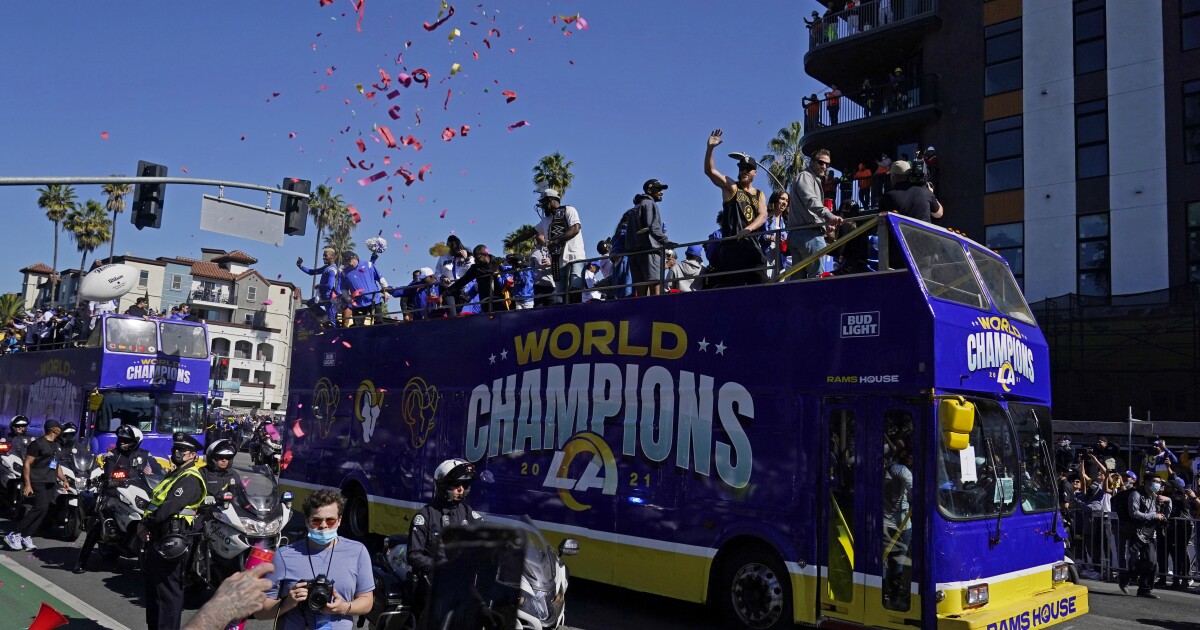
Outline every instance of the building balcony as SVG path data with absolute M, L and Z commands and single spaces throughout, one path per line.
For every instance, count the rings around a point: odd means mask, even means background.
M 878 157 L 881 148 L 921 139 L 920 128 L 939 115 L 937 75 L 925 75 L 846 94 L 836 99 L 837 107 L 831 108 L 830 98 L 807 103 L 804 108 L 804 135 L 802 141 L 804 153 L 809 154 L 820 147 L 834 152 L 835 167 L 846 164 L 845 160 L 861 161 Z
M 236 305 L 232 304 L 232 300 L 230 294 L 224 291 L 205 289 L 194 290 L 190 294 L 190 302 L 199 305 L 229 309 L 236 309 Z
M 939 0 L 873 0 L 861 3 L 857 7 L 830 15 L 809 27 L 809 49 L 804 58 L 805 71 L 811 76 L 826 84 L 849 82 L 849 78 L 867 76 L 885 68 L 889 69 L 919 48 L 927 33 L 940 27 Z

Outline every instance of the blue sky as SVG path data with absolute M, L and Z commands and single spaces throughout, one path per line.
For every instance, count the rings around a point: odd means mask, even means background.
M 390 244 L 379 265 L 395 285 L 432 260 L 427 249 L 453 231 L 467 242 L 499 247 L 504 233 L 535 219 L 531 169 L 540 156 L 559 150 L 574 163 L 575 183 L 564 200 L 579 209 L 589 250 L 610 232 L 646 178 L 657 177 L 670 185 L 661 208 L 672 239 L 682 242 L 706 237 L 720 204 L 717 191 L 701 172 L 708 131 L 721 126 L 727 139 L 719 151 L 761 153 L 778 129 L 800 116 L 800 97 L 820 88 L 802 72 L 807 43 L 801 19 L 817 5 L 784 1 L 651 0 L 462 2 L 451 19 L 430 32 L 421 25 L 436 20 L 441 2 L 366 0 L 359 33 L 352 0 L 239 2 L 6 2 L 0 31 L 0 57 L 6 60 L 0 97 L 0 172 L 7 176 L 132 175 L 139 158 L 165 164 L 173 175 L 277 185 L 287 176 L 330 184 L 362 213 L 355 241 L 382 233 Z M 241 249 L 260 259 L 258 269 L 308 288 L 309 280 L 293 267 L 297 255 L 312 260 L 315 234 L 287 238 L 282 247 L 198 231 L 200 198 L 212 188 L 168 185 L 162 229 L 137 231 L 126 212 L 118 218 L 116 252 L 148 257 L 198 255 L 201 247 Z M 0 208 L 8 222 L 9 238 L 0 256 L 6 275 L 0 291 L 17 291 L 21 266 L 52 260 L 52 225 L 37 207 L 34 187 L 0 187 Z M 399 97 L 367 99 L 354 84 L 372 92 L 382 69 L 393 77 L 406 70 L 427 69 L 430 87 L 399 87 Z M 357 180 L 380 170 L 417 169 L 430 164 L 426 178 L 407 188 L 399 175 L 360 187 Z M 373 125 L 386 125 L 394 136 L 415 136 L 424 148 L 389 149 L 372 138 Z M 80 255 L 65 233 L 59 241 L 59 268 L 77 267 Z M 579 13 L 590 27 L 567 36 L 551 17 Z M 231 198 L 262 205 L 263 193 L 229 190 Z M 442 141 L 442 129 L 470 125 L 468 136 Z M 79 198 L 103 200 L 98 186 L 77 186 Z M 348 170 L 347 156 L 376 166 L 371 171 Z M 502 90 L 515 91 L 517 99 L 506 105 Z M 721 157 L 717 168 L 731 171 L 732 161 Z M 401 108 L 398 121 L 387 114 L 393 104 Z M 529 125 L 509 131 L 506 127 L 523 119 Z M 449 78 L 454 62 L 463 70 Z

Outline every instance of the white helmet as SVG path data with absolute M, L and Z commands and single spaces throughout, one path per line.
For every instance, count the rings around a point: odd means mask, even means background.
M 450 500 L 449 491 L 461 484 L 465 489 L 464 498 L 469 491 L 471 483 L 476 479 L 476 470 L 474 465 L 464 459 L 454 458 L 443 461 L 435 470 L 434 475 L 437 496 Z

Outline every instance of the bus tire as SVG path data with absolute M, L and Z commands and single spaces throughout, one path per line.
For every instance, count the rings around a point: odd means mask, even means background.
M 755 545 L 738 549 L 720 565 L 717 583 L 718 605 L 727 627 L 748 630 L 773 630 L 792 626 L 792 593 L 790 579 L 783 564 L 773 552 L 761 546 Z
M 347 535 L 354 540 L 365 542 L 370 533 L 369 524 L 369 506 L 367 496 L 360 486 L 356 484 L 350 484 L 341 492 L 346 499 L 344 522 L 347 529 Z

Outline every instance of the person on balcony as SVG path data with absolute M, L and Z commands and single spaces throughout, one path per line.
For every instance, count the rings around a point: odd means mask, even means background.
M 840 108 L 840 99 L 842 95 L 836 84 L 831 84 L 829 91 L 825 93 L 825 98 L 826 108 L 829 114 L 829 125 L 837 125 Z

